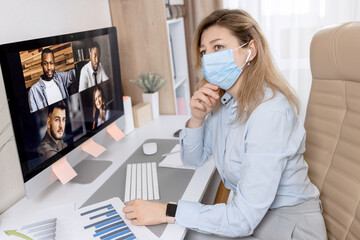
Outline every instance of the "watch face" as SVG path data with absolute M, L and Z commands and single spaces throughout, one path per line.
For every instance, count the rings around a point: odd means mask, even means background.
M 169 203 L 168 202 L 166 212 L 166 216 L 175 217 L 177 206 L 177 204 L 173 204 Z

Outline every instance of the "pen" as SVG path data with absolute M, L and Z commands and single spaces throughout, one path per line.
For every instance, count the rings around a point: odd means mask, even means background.
M 179 151 L 175 151 L 167 153 L 162 155 L 162 157 L 166 157 L 166 156 L 170 155 L 181 152 L 178 150 Z

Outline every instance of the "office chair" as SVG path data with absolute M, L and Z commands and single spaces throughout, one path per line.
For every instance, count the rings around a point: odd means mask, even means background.
M 360 240 L 360 22 L 350 22 L 340 25 L 332 26 L 322 29 L 315 34 L 312 40 L 310 50 L 310 60 L 312 76 L 312 85 L 306 114 L 305 127 L 307 132 L 306 149 L 304 157 L 309 166 L 309 178 L 320 189 L 323 208 L 323 214 L 328 233 L 328 239 Z

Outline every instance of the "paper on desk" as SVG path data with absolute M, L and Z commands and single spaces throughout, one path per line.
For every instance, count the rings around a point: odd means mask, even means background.
M 180 145 L 178 144 L 169 152 L 177 152 L 166 156 L 164 160 L 159 163 L 159 167 L 180 168 L 178 169 L 188 169 L 195 170 L 196 168 L 197 167 L 187 166 L 183 165 L 180 154 Z
M 83 151 L 87 152 L 88 153 L 95 157 L 97 157 L 101 154 L 107 149 L 103 147 L 103 146 L 94 142 L 92 138 L 90 138 L 90 139 L 81 145 Z
M 52 170 L 54 173 L 58 178 L 63 185 L 70 181 L 72 179 L 77 176 L 77 173 L 75 171 L 71 166 L 66 159 L 66 157 L 64 157 L 62 158 L 53 164 L 52 165 Z
M 135 226 L 131 224 L 131 221 L 127 220 L 122 210 L 125 205 L 123 203 L 118 196 L 110 199 L 87 206 L 76 211 L 75 218 L 76 224 L 75 239 L 92 239 L 97 240 L 104 239 L 127 238 L 131 239 L 135 238 L 141 240 L 153 240 L 160 239 L 145 226 Z
M 121 129 L 117 127 L 116 123 L 115 122 L 113 123 L 107 127 L 107 132 L 117 141 L 118 141 L 124 137 L 125 137 L 125 135 L 121 130 Z
M 56 240 L 67 240 L 74 239 L 74 214 L 75 210 L 74 203 L 72 203 L 32 212 L 30 208 L 25 212 L 16 216 L 4 217 L 1 222 L 0 231 L 0 240 L 23 239 L 31 239 L 36 240 L 48 236 L 56 236 Z

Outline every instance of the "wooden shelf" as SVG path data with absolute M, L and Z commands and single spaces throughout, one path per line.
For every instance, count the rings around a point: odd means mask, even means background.
M 156 72 L 166 79 L 172 79 L 171 73 L 169 48 L 168 47 L 165 9 L 164 0 L 152 0 L 154 1 L 142 0 L 133 1 L 125 0 L 110 0 L 110 6 L 112 21 L 117 30 L 121 75 L 124 95 L 132 97 L 132 106 L 142 102 L 142 90 L 134 84 L 130 83 L 130 79 L 137 79 L 139 73 L 149 72 L 151 71 Z M 159 90 L 159 102 L 160 114 L 176 114 L 173 86 L 173 81 L 166 81 L 165 85 Z
M 174 89 L 175 87 L 175 89 L 179 87 L 180 86 L 185 83 L 185 85 L 187 80 L 188 82 L 188 77 L 186 76 L 182 76 L 182 77 L 175 79 L 174 83 L 175 81 Z
M 171 66 L 172 72 L 172 78 L 174 86 L 175 93 L 175 97 L 177 102 L 176 111 L 177 114 L 181 114 L 190 115 L 190 110 L 189 106 L 190 96 L 189 77 L 186 50 L 187 50 L 186 45 L 184 25 L 184 21 L 183 18 L 179 18 L 175 19 L 167 20 L 168 36 Z M 179 109 L 178 96 L 179 88 L 182 87 L 181 92 L 182 92 L 181 97 L 185 102 L 181 104 L 181 107 L 184 108 L 184 104 L 186 109 Z
M 123 0 L 110 0 L 110 7 L 113 25 L 117 27 L 117 33 L 119 49 L 120 65 L 124 95 L 132 97 L 132 106 L 142 102 L 142 90 L 134 84 L 130 83 L 130 79 L 137 79 L 139 73 L 150 72 L 156 72 L 166 79 L 168 79 L 165 84 L 159 91 L 159 102 L 160 114 L 169 114 L 173 115 L 178 113 L 176 91 L 180 86 L 184 86 L 184 91 L 187 92 L 184 97 L 188 104 L 189 98 L 189 82 L 186 53 L 185 35 L 183 18 L 166 20 L 165 4 L 163 0 L 139 0 L 135 1 Z

